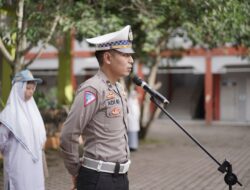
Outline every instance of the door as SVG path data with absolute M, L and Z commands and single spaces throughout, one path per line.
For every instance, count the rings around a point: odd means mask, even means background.
M 221 120 L 228 121 L 233 121 L 237 120 L 238 113 L 237 98 L 237 81 L 236 79 L 231 77 L 224 76 L 222 77 L 221 92 L 221 99 L 220 104 L 221 116 Z

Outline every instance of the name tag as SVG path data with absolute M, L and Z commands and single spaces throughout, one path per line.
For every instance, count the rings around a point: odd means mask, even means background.
M 120 99 L 111 99 L 113 100 L 108 100 L 106 105 L 109 106 L 118 105 L 122 104 L 121 103 Z

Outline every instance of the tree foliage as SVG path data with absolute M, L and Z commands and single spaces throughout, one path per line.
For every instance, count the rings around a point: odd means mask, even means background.
M 13 0 L 0 0 L 0 6 L 2 22 L 0 30 L 0 49 L 4 56 L 10 64 L 14 72 L 16 72 L 26 67 L 34 61 L 38 57 L 49 42 L 57 45 L 56 39 L 60 36 L 74 29 L 77 39 L 81 40 L 87 36 L 90 37 L 95 36 L 102 33 L 106 33 L 115 30 L 123 24 L 123 19 L 116 16 L 113 10 L 115 10 L 116 1 L 111 2 L 101 1 L 84 1 L 62 0 L 21 0 L 17 1 Z M 25 54 L 33 47 L 37 46 L 39 42 L 41 49 L 33 59 L 28 61 L 24 59 Z M 15 47 L 16 51 L 13 58 L 8 51 L 8 47 Z
M 191 45 L 209 49 L 226 45 L 241 46 L 250 47 L 250 4 L 249 0 L 123 0 L 121 1 L 113 0 L 28 0 L 0 0 L 1 19 L 0 36 L 0 49 L 2 53 L 11 65 L 14 72 L 30 64 L 38 57 L 42 51 L 37 52 L 37 56 L 33 59 L 28 61 L 24 59 L 25 54 L 33 47 L 40 43 L 42 44 L 41 50 L 50 42 L 54 44 L 59 50 L 58 37 L 74 29 L 75 37 L 80 41 L 87 37 L 93 37 L 102 34 L 114 31 L 128 24 L 132 26 L 134 37 L 134 48 L 136 52 L 135 58 L 141 63 L 144 63 L 151 67 L 149 78 L 149 84 L 154 87 L 155 83 L 157 67 L 161 60 L 160 53 L 161 51 L 169 48 L 169 40 L 176 36 L 182 38 L 184 43 L 191 39 Z M 8 52 L 8 47 L 16 47 L 15 55 L 11 56 Z M 8 13 L 8 17 L 4 17 L 3 10 Z M 186 48 L 183 46 L 174 46 L 174 48 Z M 154 117 L 147 117 L 150 121 Z
M 58 34 L 75 29 L 77 39 L 81 40 L 86 37 L 91 37 L 116 30 L 118 28 L 128 24 L 132 25 L 134 36 L 137 55 L 141 59 L 148 60 L 149 56 L 148 52 L 152 52 L 156 50 L 158 46 L 162 49 L 166 49 L 168 40 L 176 33 L 176 29 L 181 28 L 186 31 L 192 40 L 194 45 L 198 45 L 202 47 L 215 47 L 230 43 L 234 45 L 242 45 L 249 46 L 250 17 L 249 16 L 250 4 L 248 0 L 190 0 L 186 1 L 178 0 L 128 0 L 124 1 L 106 0 L 56 0 L 52 1 L 48 0 L 0 0 L 0 10 L 6 10 L 13 15 L 13 19 L 9 19 L 6 25 L 1 24 L 0 33 L 0 38 L 5 46 L 15 46 L 17 50 L 14 58 L 7 60 L 18 62 L 19 57 L 21 57 L 39 42 L 46 45 L 51 39 L 54 33 Z M 23 23 L 18 26 L 18 19 Z M 24 2 L 21 8 L 20 2 Z M 23 8 L 23 13 L 19 10 Z M 52 31 L 54 25 L 56 29 Z
M 140 62 L 146 63 L 150 68 L 150 72 L 148 78 L 148 83 L 154 88 L 159 85 L 155 82 L 156 78 L 157 68 L 161 60 L 160 53 L 161 51 L 169 48 L 168 45 L 170 39 L 178 35 L 182 40 L 183 44 L 191 40 L 190 45 L 197 46 L 202 48 L 211 49 L 215 47 L 222 47 L 226 45 L 237 46 L 244 46 L 249 47 L 250 28 L 249 1 L 245 0 L 189 0 L 185 1 L 181 0 L 158 0 L 154 1 L 148 0 L 133 0 L 129 6 L 125 6 L 125 8 L 130 13 L 123 16 L 132 24 L 135 35 L 135 48 L 138 53 L 137 56 L 141 61 Z M 143 102 L 141 127 L 144 138 L 152 121 L 158 113 L 156 112 L 150 112 L 150 100 L 146 97 Z M 176 47 L 181 49 L 186 47 L 184 46 Z M 151 57 L 153 52 L 156 57 Z
M 217 0 L 201 1 L 192 1 L 192 6 L 196 7 L 192 11 L 193 16 L 197 18 L 195 23 L 191 20 L 183 23 L 183 27 L 189 32 L 189 35 L 195 43 L 203 47 L 211 48 L 224 46 L 225 44 L 229 44 L 235 46 L 243 46 L 250 47 L 249 39 L 250 39 L 250 2 L 246 0 Z
M 2 26 L 0 30 L 0 49 L 5 58 L 11 66 L 14 73 L 26 67 L 30 64 L 40 55 L 41 51 L 49 42 L 52 38 L 57 26 L 60 19 L 60 14 L 61 6 L 63 6 L 62 2 L 58 0 L 52 1 L 43 1 L 21 0 L 17 1 L 13 0 L 1 0 L 0 6 L 1 12 Z M 41 50 L 37 54 L 37 55 L 34 59 L 27 61 L 24 58 L 25 54 L 31 50 L 31 48 L 38 45 L 38 42 L 42 44 Z M 9 53 L 8 48 L 14 48 L 15 50 L 14 56 Z

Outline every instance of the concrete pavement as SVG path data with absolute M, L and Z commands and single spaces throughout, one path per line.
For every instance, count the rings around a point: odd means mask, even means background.
M 218 165 L 211 159 L 197 146 L 176 126 L 169 120 L 165 119 L 163 120 L 156 120 L 151 128 L 145 141 L 141 142 L 138 152 L 131 152 L 132 165 L 129 172 L 130 184 L 130 190 L 224 190 L 229 189 L 224 180 L 224 175 L 217 170 Z M 233 186 L 233 190 L 250 190 L 250 126 L 235 124 L 216 123 L 209 127 L 202 122 L 180 122 L 188 132 L 189 131 L 221 164 L 225 158 L 231 162 L 234 171 L 237 175 L 239 180 L 243 185 L 243 188 L 238 185 Z M 47 159 L 50 176 L 46 181 L 46 190 L 69 190 L 71 185 L 71 179 L 64 167 L 63 162 L 58 152 L 59 151 L 51 150 L 47 152 Z M 0 185 L 3 182 L 1 177 Z
M 132 156 L 133 164 L 130 171 L 131 187 L 132 190 L 191 190 L 220 190 L 229 189 L 224 182 L 224 175 L 217 170 L 218 165 L 212 160 L 197 146 L 177 127 L 169 121 L 163 120 L 158 120 L 151 129 L 145 143 L 141 146 L 139 151 Z M 221 164 L 225 158 L 230 161 L 240 181 L 245 186 L 241 187 L 237 185 L 232 188 L 250 190 L 250 126 L 245 126 L 219 125 L 208 127 L 202 122 L 192 122 L 190 123 L 183 123 L 184 128 L 188 130 Z

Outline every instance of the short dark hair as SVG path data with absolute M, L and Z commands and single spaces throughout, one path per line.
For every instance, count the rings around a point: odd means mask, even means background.
M 95 57 L 96 57 L 100 67 L 101 66 L 103 65 L 103 57 L 104 53 L 109 52 L 106 50 L 102 51 L 96 51 L 95 53 Z

